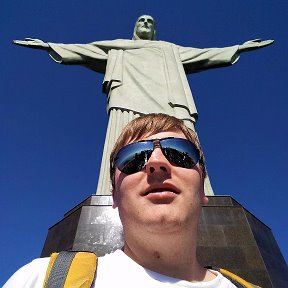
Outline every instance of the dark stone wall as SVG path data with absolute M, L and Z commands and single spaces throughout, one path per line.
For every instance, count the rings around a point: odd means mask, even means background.
M 74 246 L 76 231 L 77 233 L 78 223 L 82 213 L 80 208 L 73 213 L 69 215 L 62 220 L 57 223 L 50 228 L 49 228 L 45 243 L 42 251 L 41 256 L 42 257 L 50 256 L 51 253 L 66 250 L 72 250 Z
M 288 287 L 288 275 L 287 266 L 284 258 L 281 253 L 278 245 L 269 227 L 265 225 L 259 225 L 259 220 L 247 211 L 246 212 L 246 216 L 249 223 L 258 248 L 268 273 L 272 282 L 274 286 L 272 287 Z
M 252 230 L 247 219 L 246 210 L 235 201 L 231 201 L 230 205 L 227 203 L 222 203 L 225 199 L 218 198 L 221 206 L 217 205 L 207 206 L 203 207 L 199 228 L 199 236 L 197 252 L 198 256 L 203 265 L 208 265 L 225 268 L 250 281 L 264 287 L 273 287 L 269 275 L 266 270 L 265 264 L 263 260 Z M 255 226 L 266 226 L 261 222 L 255 218 Z
M 273 236 L 271 229 L 253 215 L 230 196 L 210 196 L 208 205 L 203 207 L 199 225 L 199 235 L 197 252 L 199 261 L 205 266 L 209 265 L 224 268 L 242 277 L 248 281 L 266 288 L 288 288 L 288 267 Z M 112 204 L 111 196 L 100 196 L 92 195 L 66 213 L 63 219 L 50 228 L 44 246 L 41 257 L 49 256 L 52 252 L 64 250 L 85 250 L 94 251 L 100 256 L 122 247 L 123 243 L 122 234 L 122 227 L 116 211 L 111 208 Z

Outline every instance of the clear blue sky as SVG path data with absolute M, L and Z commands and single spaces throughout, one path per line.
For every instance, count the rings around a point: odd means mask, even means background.
M 49 227 L 56 223 L 72 207 L 95 192 L 107 122 L 105 95 L 101 93 L 102 76 L 82 67 L 56 65 L 45 52 L 20 47 L 12 44 L 12 39 L 31 37 L 58 43 L 85 43 L 95 41 L 121 38 L 130 39 L 136 18 L 143 14 L 151 14 L 157 22 L 157 35 L 159 39 L 193 47 L 221 47 L 241 43 L 253 38 L 275 39 L 275 44 L 264 49 L 243 54 L 235 66 L 191 75 L 189 80 L 199 113 L 197 129 L 206 156 L 208 169 L 215 194 L 232 196 L 271 228 L 287 262 L 288 257 L 287 240 L 288 227 L 287 206 L 288 153 L 287 78 L 288 73 L 286 61 L 288 49 L 287 22 L 288 1 L 280 0 L 154 1 L 126 1 L 32 0 L 28 1 L 0 0 L 0 49 L 1 53 L 0 66 L 0 152 L 1 230 L 0 285 L 18 268 L 40 255 Z

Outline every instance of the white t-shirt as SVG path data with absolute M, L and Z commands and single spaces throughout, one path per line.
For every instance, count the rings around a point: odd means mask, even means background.
M 166 288 L 170 287 L 205 288 L 237 288 L 231 282 L 216 271 L 211 271 L 217 275 L 212 281 L 194 283 L 166 276 L 144 268 L 128 257 L 125 253 L 118 249 L 116 252 L 98 258 L 97 275 L 94 287 L 97 288 L 118 287 L 133 288 L 131 287 L 144 288 Z M 13 275 L 3 287 L 4 288 L 42 288 L 47 268 L 49 262 L 49 258 L 39 258 L 24 266 Z

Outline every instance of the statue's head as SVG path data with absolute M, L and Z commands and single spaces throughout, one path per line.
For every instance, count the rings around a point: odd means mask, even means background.
M 133 35 L 133 40 L 140 40 L 138 39 L 145 40 L 156 40 L 156 34 L 155 23 L 154 18 L 148 15 L 141 15 L 137 20 L 135 24 Z

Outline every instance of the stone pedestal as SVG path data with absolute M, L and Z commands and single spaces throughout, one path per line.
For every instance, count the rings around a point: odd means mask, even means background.
M 288 268 L 270 229 L 230 196 L 209 196 L 209 204 L 203 207 L 199 228 L 198 258 L 203 265 L 225 268 L 252 282 L 265 288 L 288 288 Z M 63 219 L 50 228 L 44 246 L 41 257 L 49 256 L 52 252 L 64 250 L 91 250 L 96 252 L 99 257 L 123 246 L 121 223 L 116 210 L 111 208 L 112 202 L 111 196 L 101 196 L 93 195 L 66 213 Z

